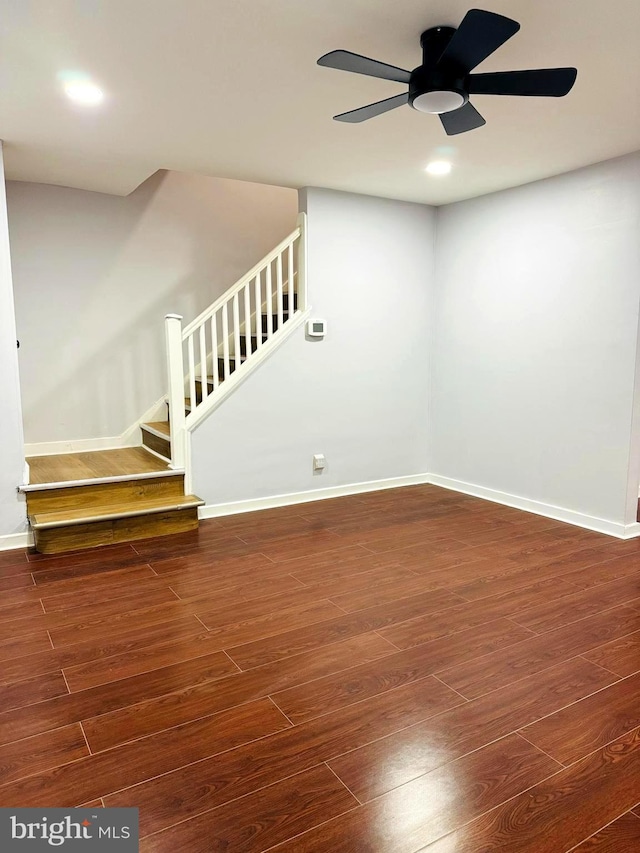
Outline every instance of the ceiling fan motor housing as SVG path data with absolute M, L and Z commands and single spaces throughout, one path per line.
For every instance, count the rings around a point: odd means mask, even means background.
M 451 27 L 434 27 L 423 32 L 420 39 L 423 52 L 423 64 L 412 71 L 409 86 L 409 103 L 413 108 L 422 112 L 443 114 L 459 108 L 468 102 L 469 98 L 466 82 L 466 74 L 457 72 L 455 68 L 437 68 L 438 62 L 456 30 Z

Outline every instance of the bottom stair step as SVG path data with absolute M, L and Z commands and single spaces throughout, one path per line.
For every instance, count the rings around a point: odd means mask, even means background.
M 116 506 L 107 506 L 64 510 L 38 513 L 32 516 L 31 522 L 33 530 L 65 526 L 121 518 L 129 518 L 138 516 L 194 507 L 204 505 L 204 501 L 194 495 L 180 495 L 172 497 L 138 499 L 128 504 L 123 503 Z
M 169 497 L 140 499 L 114 506 L 97 506 L 37 513 L 29 517 L 34 534 L 36 549 L 42 553 L 58 553 L 120 542 L 124 542 L 187 531 L 198 528 L 198 507 L 203 505 L 204 501 L 194 495 L 178 495 Z

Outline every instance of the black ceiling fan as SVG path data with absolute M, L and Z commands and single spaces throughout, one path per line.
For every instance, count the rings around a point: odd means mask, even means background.
M 521 29 L 517 22 L 499 14 L 472 8 L 466 15 L 457 29 L 445 26 L 433 27 L 422 33 L 420 41 L 423 52 L 423 63 L 411 72 L 344 50 L 336 50 L 322 56 L 318 61 L 319 65 L 408 84 L 408 92 L 335 116 L 335 120 L 353 123 L 361 122 L 406 104 L 421 112 L 439 114 L 447 135 L 454 135 L 475 129 L 485 124 L 485 120 L 469 101 L 470 95 L 504 95 L 562 97 L 570 91 L 576 79 L 577 70 L 573 67 L 471 74 L 472 70 Z

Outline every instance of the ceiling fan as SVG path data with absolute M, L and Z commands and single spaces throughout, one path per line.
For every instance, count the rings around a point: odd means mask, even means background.
M 335 116 L 335 120 L 353 123 L 361 122 L 406 104 L 421 112 L 439 114 L 447 135 L 456 135 L 482 126 L 487 122 L 469 101 L 471 95 L 504 95 L 562 97 L 570 91 L 576 79 L 577 70 L 573 67 L 471 74 L 472 70 L 521 29 L 519 23 L 499 14 L 472 8 L 465 16 L 458 28 L 439 26 L 428 29 L 422 33 L 420 41 L 423 53 L 423 63 L 411 72 L 344 50 L 336 50 L 323 55 L 318 61 L 319 65 L 408 84 L 408 92 Z

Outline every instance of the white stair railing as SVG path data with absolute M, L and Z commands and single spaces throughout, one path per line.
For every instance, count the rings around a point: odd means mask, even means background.
M 180 315 L 170 314 L 165 318 L 168 373 L 168 396 L 171 426 L 172 468 L 185 467 L 185 435 L 245 377 L 249 370 L 268 353 L 287 332 L 294 318 L 299 319 L 306 308 L 306 216 L 300 213 L 296 229 L 218 299 L 182 330 Z

